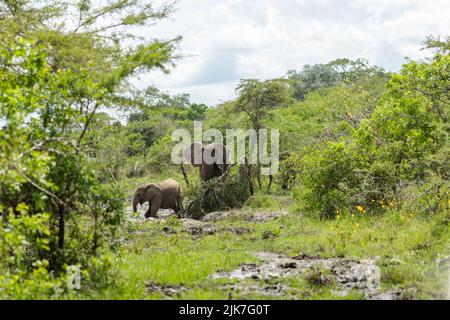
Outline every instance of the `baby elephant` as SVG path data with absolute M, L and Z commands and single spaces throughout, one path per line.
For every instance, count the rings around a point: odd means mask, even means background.
M 148 201 L 149 203 L 149 208 L 145 214 L 145 218 L 156 217 L 157 211 L 160 209 L 173 209 L 179 218 L 180 216 L 182 207 L 181 200 L 181 185 L 176 181 L 172 179 L 169 179 L 157 184 L 151 184 L 137 189 L 133 199 L 133 211 L 137 213 L 137 204 L 141 205 Z

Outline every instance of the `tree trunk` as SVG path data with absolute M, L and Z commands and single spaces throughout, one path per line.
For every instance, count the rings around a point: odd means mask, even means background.
M 181 167 L 181 171 L 183 175 L 183 177 L 188 187 L 190 185 L 187 175 L 184 168 L 183 164 L 181 164 L 180 167 Z
M 257 166 L 257 176 L 258 186 L 261 191 L 262 188 L 261 173 L 261 166 L 259 163 Z
M 269 175 L 269 183 L 267 187 L 267 191 L 270 192 L 272 183 L 273 181 L 273 175 Z
M 250 194 L 253 195 L 254 193 L 254 188 L 252 179 L 251 168 L 249 164 L 248 165 L 248 160 L 246 156 L 245 158 L 245 164 L 247 180 L 248 181 Z

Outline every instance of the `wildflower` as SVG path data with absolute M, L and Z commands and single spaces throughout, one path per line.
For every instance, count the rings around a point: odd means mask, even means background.
M 364 207 L 362 206 L 357 206 L 358 211 L 359 211 L 364 214 L 366 213 L 366 211 Z

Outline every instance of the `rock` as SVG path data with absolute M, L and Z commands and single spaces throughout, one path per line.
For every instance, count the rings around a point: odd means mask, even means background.
M 282 216 L 283 216 L 289 213 L 283 211 L 271 212 L 257 212 L 249 214 L 245 212 L 237 210 L 230 210 L 228 211 L 220 211 L 209 213 L 202 217 L 201 221 L 206 222 L 210 222 L 221 221 L 237 217 L 244 217 L 247 221 L 252 222 L 262 222 L 262 223 L 271 221 L 277 219 Z
M 331 276 L 327 275 L 320 271 L 313 270 L 309 272 L 308 272 L 305 278 L 311 285 L 318 286 L 330 286 L 333 282 L 333 280 Z
M 157 214 L 157 216 L 161 219 L 166 219 L 173 215 L 176 216 L 176 212 L 174 210 L 170 209 L 160 209 Z
M 201 221 L 208 222 L 212 222 L 225 220 L 231 217 L 232 216 L 236 215 L 236 212 L 234 211 L 217 211 L 219 212 L 215 212 L 209 213 L 202 217 Z
M 315 256 L 309 255 L 305 253 L 301 253 L 300 255 L 292 257 L 292 259 L 297 260 L 306 260 L 317 259 L 321 258 L 319 256 Z
M 189 219 L 182 219 L 180 220 L 184 227 L 184 230 L 188 233 L 192 235 L 200 236 L 203 235 L 211 235 L 216 233 L 216 228 L 215 226 L 210 224 L 206 224 L 203 222 L 197 220 Z
M 202 227 L 202 234 L 207 235 L 212 235 L 216 233 L 216 227 L 212 225 L 208 224 L 207 224 Z
M 393 293 L 387 294 L 380 293 L 380 271 L 373 260 L 354 260 L 342 258 L 333 258 L 327 259 L 309 256 L 305 254 L 292 258 L 269 252 L 259 252 L 254 254 L 257 257 L 262 261 L 262 265 L 250 264 L 245 264 L 233 271 L 229 272 L 219 272 L 212 275 L 213 279 L 225 278 L 242 280 L 247 279 L 253 279 L 257 281 L 262 281 L 302 274 L 307 271 L 307 275 L 313 283 L 327 286 L 334 282 L 344 296 L 351 291 L 355 290 L 364 294 L 367 299 L 397 299 L 398 294 Z
M 252 222 L 256 222 L 263 223 L 267 222 L 272 221 L 281 217 L 288 214 L 289 213 L 280 211 L 278 212 L 260 212 L 251 214 L 250 216 L 246 218 L 247 221 Z
M 245 284 L 237 283 L 235 284 L 229 284 L 223 285 L 220 289 L 224 291 L 229 291 L 228 296 L 231 300 L 233 297 L 233 292 L 240 293 L 240 295 L 244 294 L 254 294 L 256 293 L 263 296 L 275 296 L 279 297 L 286 294 L 285 293 L 289 288 L 285 285 L 279 284 L 279 283 L 267 285 L 261 284 L 255 283 L 257 284 Z
M 366 296 L 370 300 L 402 300 L 403 298 L 403 292 L 400 290 L 393 290 L 391 291 L 385 292 L 379 293 L 381 292 L 376 292 L 370 293 Z
M 158 292 L 170 297 L 177 295 L 178 295 L 183 292 L 188 291 L 188 288 L 185 287 L 180 285 L 167 285 L 157 284 L 150 282 L 146 284 L 147 291 L 151 293 Z
M 280 268 L 287 269 L 293 269 L 297 268 L 297 263 L 295 262 L 287 262 L 282 264 L 281 263 Z
M 185 229 L 187 228 L 194 227 L 200 227 L 204 225 L 204 223 L 200 221 L 192 219 L 182 218 L 180 221 Z

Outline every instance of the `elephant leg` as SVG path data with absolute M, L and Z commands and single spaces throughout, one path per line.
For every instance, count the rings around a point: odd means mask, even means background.
M 151 217 L 155 218 L 159 209 L 160 209 L 162 201 L 162 197 L 161 195 L 157 195 L 152 201 L 150 205 L 149 209 L 146 214 L 146 218 Z
M 201 169 L 200 167 L 201 177 L 203 181 L 207 181 L 211 179 L 216 176 L 215 169 L 215 164 L 202 164 Z
M 151 215 L 151 208 L 152 204 L 153 203 L 149 202 L 149 207 L 145 214 L 145 218 L 149 218 Z

